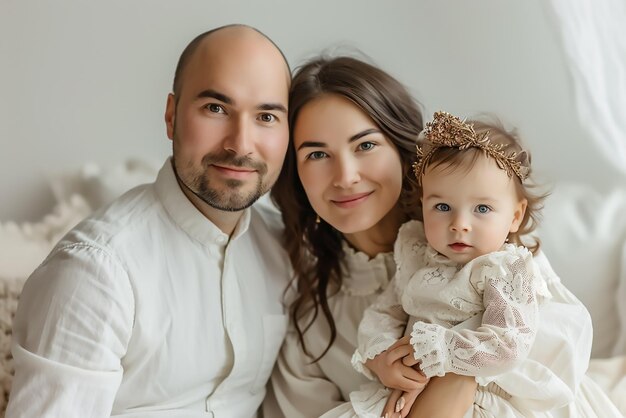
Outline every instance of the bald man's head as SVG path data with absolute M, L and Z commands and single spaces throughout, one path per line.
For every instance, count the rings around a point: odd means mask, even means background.
M 268 37 L 256 28 L 241 24 L 230 24 L 210 30 L 199 35 L 191 41 L 183 51 L 177 64 L 173 84 L 173 93 L 177 98 L 180 94 L 182 88 L 184 72 L 196 52 L 201 45 L 209 48 L 214 47 L 227 47 L 227 45 L 220 45 L 220 37 L 227 41 L 242 37 L 256 37 L 263 42 L 269 42 L 281 55 L 285 65 L 287 75 L 289 82 L 291 79 L 291 72 L 288 61 L 280 48 Z M 211 41 L 215 41 L 214 45 L 210 45 Z
M 290 73 L 283 55 L 268 38 L 255 29 L 241 25 L 232 25 L 198 36 L 185 50 L 178 65 L 173 93 L 168 96 L 165 115 L 167 134 L 173 144 L 173 166 L 180 184 L 190 193 L 186 195 L 215 222 L 224 217 L 223 212 L 239 212 L 249 206 L 268 190 L 276 180 L 284 159 L 289 137 L 287 117 Z

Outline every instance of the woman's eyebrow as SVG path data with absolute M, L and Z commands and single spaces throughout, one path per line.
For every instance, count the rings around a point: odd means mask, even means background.
M 348 142 L 352 142 L 357 140 L 365 136 L 375 133 L 380 133 L 380 130 L 374 128 L 370 128 L 360 132 L 350 137 Z
M 327 146 L 325 145 L 327 144 L 323 142 L 311 141 L 305 141 L 299 146 L 298 146 L 297 150 L 299 150 L 306 147 L 313 147 L 318 148 Z
M 355 134 L 348 139 L 349 143 L 353 142 L 365 136 L 375 133 L 380 133 L 380 130 L 374 128 L 370 128 Z M 307 147 L 326 147 L 327 145 L 326 143 L 317 141 L 305 141 L 299 146 L 298 146 L 297 150 Z

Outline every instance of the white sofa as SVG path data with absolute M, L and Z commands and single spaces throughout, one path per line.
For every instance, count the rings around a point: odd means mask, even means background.
M 621 394 L 626 393 L 626 372 L 622 355 L 626 354 L 626 308 L 621 301 L 626 301 L 626 188 L 599 193 L 586 186 L 571 184 L 556 184 L 546 203 L 542 225 L 539 231 L 543 249 L 564 283 L 589 308 L 594 326 L 594 341 L 592 357 L 610 360 L 594 360 L 591 371 L 626 415 L 626 400 Z M 156 162 L 131 161 L 105 171 L 94 165 L 87 165 L 75 172 L 53 179 L 51 186 L 58 202 L 56 207 L 50 209 L 50 214 L 37 223 L 20 225 L 9 222 L 0 222 L 0 322 L 2 329 L 0 336 L 0 382 L 5 395 L 0 394 L 0 418 L 3 413 L 10 388 L 12 365 L 10 353 L 11 319 L 15 311 L 21 286 L 28 275 L 43 259 L 62 235 L 93 209 L 109 201 L 132 186 L 153 180 L 160 165 Z

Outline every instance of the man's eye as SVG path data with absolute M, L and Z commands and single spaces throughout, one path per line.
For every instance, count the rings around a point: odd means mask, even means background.
M 476 208 L 476 212 L 483 214 L 489 213 L 491 210 L 491 208 L 489 206 L 480 204 Z
M 225 113 L 224 108 L 220 105 L 212 103 L 207 105 L 206 106 L 207 110 L 208 110 L 213 113 Z
M 276 118 L 273 114 L 266 113 L 264 113 L 260 115 L 259 118 L 262 122 L 268 123 L 273 122 L 277 119 Z
M 440 203 L 435 205 L 435 209 L 439 211 L 446 212 L 450 210 L 450 206 L 448 204 L 442 203 Z

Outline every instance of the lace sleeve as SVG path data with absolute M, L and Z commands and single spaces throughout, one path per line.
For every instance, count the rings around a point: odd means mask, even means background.
M 538 297 L 537 293 L 540 281 L 536 279 L 531 253 L 523 247 L 514 252 L 498 252 L 476 259 L 471 274 L 472 283 L 477 273 L 484 284 L 483 302 L 485 308 L 481 325 L 475 330 L 466 330 L 456 331 L 434 324 L 418 322 L 412 327 L 411 340 L 415 353 L 415 358 L 420 361 L 422 370 L 428 377 L 442 375 L 448 372 L 472 376 L 492 376 L 511 370 L 528 355 L 535 338 L 538 318 Z
M 374 375 L 363 365 L 367 360 L 373 358 L 384 351 L 402 337 L 408 318 L 402 307 L 396 291 L 395 279 L 393 279 L 372 305 L 366 309 L 358 329 L 357 348 L 352 358 L 352 363 L 355 369 L 369 378 L 374 380 Z
M 363 365 L 366 361 L 383 352 L 403 336 L 408 319 L 408 315 L 404 310 L 399 296 L 410 276 L 420 263 L 419 256 L 419 249 L 425 241 L 422 223 L 417 221 L 409 221 L 400 227 L 394 247 L 394 259 L 396 263 L 396 271 L 395 275 L 386 288 L 372 305 L 366 309 L 358 331 L 358 345 L 352 359 L 352 363 L 355 369 L 369 378 L 374 379 L 373 374 Z

